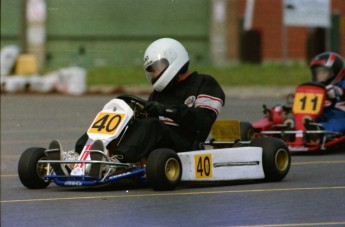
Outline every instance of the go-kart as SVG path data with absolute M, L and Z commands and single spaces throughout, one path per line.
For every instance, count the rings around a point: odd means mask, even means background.
M 59 186 L 93 186 L 106 184 L 118 181 L 125 178 L 131 178 L 138 182 L 148 184 L 155 190 L 172 190 L 182 181 L 221 181 L 242 180 L 263 179 L 267 181 L 280 181 L 286 176 L 289 170 L 291 161 L 290 153 L 287 146 L 282 140 L 274 138 L 261 138 L 251 141 L 239 141 L 239 121 L 218 121 L 214 124 L 213 131 L 214 138 L 202 144 L 203 149 L 178 153 L 169 148 L 161 148 L 153 150 L 148 156 L 136 163 L 125 163 L 120 161 L 105 148 L 111 142 L 121 143 L 121 138 L 126 135 L 126 130 L 132 122 L 147 116 L 144 110 L 145 101 L 135 96 L 123 95 L 109 101 L 100 112 L 96 115 L 87 132 L 89 138 L 78 158 L 72 159 L 66 159 L 61 145 L 58 140 L 53 140 L 48 148 L 38 147 L 32 147 L 27 149 L 22 153 L 18 165 L 19 178 L 23 185 L 30 189 L 44 189 L 52 182 Z
M 241 137 L 249 140 L 254 138 L 269 137 L 273 137 L 283 139 L 288 146 L 291 152 L 308 152 L 328 150 L 334 149 L 344 144 L 345 138 L 345 134 L 337 132 L 323 130 L 316 121 L 324 109 L 333 105 L 335 101 L 326 99 L 326 89 L 324 85 L 316 83 L 303 83 L 297 87 L 294 94 L 287 96 L 287 105 L 277 105 L 269 109 L 264 104 L 263 107 L 265 116 L 252 124 L 248 122 L 241 122 Z M 309 128 L 305 126 L 309 124 Z

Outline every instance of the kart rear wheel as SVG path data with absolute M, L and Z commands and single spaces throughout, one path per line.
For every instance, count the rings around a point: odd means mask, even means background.
M 254 139 L 255 135 L 255 132 L 253 127 L 251 123 L 247 122 L 240 122 L 240 131 L 241 141 L 249 141 L 253 139 Z
M 179 157 L 176 152 L 170 149 L 157 149 L 152 151 L 147 160 L 146 171 L 146 175 L 149 182 L 153 189 L 158 191 L 173 190 L 181 180 L 182 172 L 182 166 L 181 161 Z
M 43 180 L 43 176 L 46 175 L 48 166 L 47 164 L 39 164 L 38 161 L 41 160 L 46 160 L 47 158 L 46 154 L 43 152 L 47 149 L 38 147 L 32 147 L 25 150 L 21 156 L 19 160 L 18 167 L 18 173 L 21 183 L 26 187 L 30 189 L 42 189 L 47 187 L 51 182 Z
M 263 148 L 263 167 L 265 175 L 265 180 L 274 182 L 282 180 L 287 174 L 289 170 L 291 163 L 291 156 L 288 148 L 282 140 L 275 138 L 267 137 L 262 138 L 258 138 L 253 140 L 250 144 L 250 146 L 261 147 Z

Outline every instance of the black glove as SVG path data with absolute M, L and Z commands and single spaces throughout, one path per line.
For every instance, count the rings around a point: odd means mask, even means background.
M 163 116 L 164 111 L 166 106 L 158 102 L 154 101 L 149 101 L 145 104 L 144 108 L 144 112 L 145 111 L 151 116 L 157 117 L 158 116 Z
M 148 101 L 145 105 L 144 109 L 149 115 L 154 117 L 163 116 L 171 118 L 174 118 L 177 112 L 177 108 L 172 106 L 167 106 L 158 102 L 154 101 Z

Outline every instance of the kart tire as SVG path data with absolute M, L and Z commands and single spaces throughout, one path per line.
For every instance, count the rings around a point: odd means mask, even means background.
M 159 191 L 173 190 L 181 180 L 182 172 L 182 166 L 180 158 L 174 150 L 164 148 L 162 149 L 157 149 L 151 152 L 147 160 L 146 170 L 146 174 L 148 181 L 153 189 Z
M 249 141 L 253 139 L 254 139 L 255 133 L 254 129 L 251 123 L 247 122 L 240 122 L 240 131 L 241 141 Z
M 44 151 L 47 149 L 39 147 L 32 147 L 25 150 L 22 154 L 19 160 L 18 165 L 18 172 L 19 178 L 22 184 L 26 187 L 30 189 L 42 189 L 47 187 L 50 183 L 49 181 L 45 181 L 43 178 L 47 171 L 47 164 L 38 164 L 38 160 L 46 160 L 47 157 Z
M 280 181 L 286 176 L 289 171 L 291 163 L 291 156 L 288 148 L 286 144 L 280 139 L 269 137 L 265 137 L 263 138 L 257 138 L 251 141 L 250 146 L 261 147 L 263 148 L 263 168 L 265 175 L 265 180 L 273 182 Z

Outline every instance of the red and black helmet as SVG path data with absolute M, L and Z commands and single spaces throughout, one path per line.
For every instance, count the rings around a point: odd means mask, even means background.
M 310 65 L 312 81 L 321 83 L 327 85 L 331 84 L 335 84 L 344 79 L 345 71 L 345 65 L 344 60 L 339 54 L 332 52 L 325 52 L 318 55 L 311 61 Z M 327 73 L 321 80 L 318 76 L 322 70 L 324 74 L 326 71 Z

